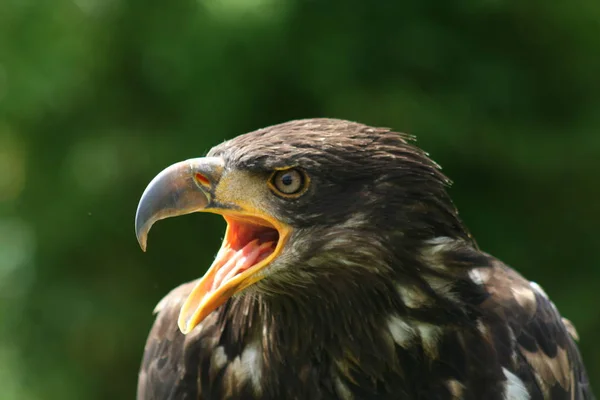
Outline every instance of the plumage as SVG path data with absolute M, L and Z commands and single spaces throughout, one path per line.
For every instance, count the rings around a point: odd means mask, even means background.
M 189 282 L 173 290 L 157 305 L 155 322 L 147 341 L 138 382 L 138 400 L 197 399 L 384 399 L 594 400 L 575 340 L 576 332 L 570 321 L 564 320 L 542 289 L 494 257 L 481 251 L 459 217 L 446 191 L 449 181 L 434 163 L 403 134 L 342 120 L 312 119 L 285 123 L 246 134 L 213 148 L 207 156 L 222 161 L 218 183 L 236 190 L 216 189 L 205 196 L 216 205 L 223 198 L 258 208 L 291 227 L 289 239 L 260 273 L 261 279 L 234 294 L 200 321 L 185 335 L 177 324 L 185 304 L 204 281 Z M 294 197 L 268 195 L 260 189 L 275 169 L 299 168 L 307 175 L 306 192 Z M 137 212 L 146 233 L 149 228 L 142 208 Z

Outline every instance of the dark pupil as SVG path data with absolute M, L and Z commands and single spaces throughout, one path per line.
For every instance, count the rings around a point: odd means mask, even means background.
M 293 178 L 291 174 L 286 174 L 282 176 L 281 181 L 283 185 L 288 186 L 292 184 L 293 182 Z

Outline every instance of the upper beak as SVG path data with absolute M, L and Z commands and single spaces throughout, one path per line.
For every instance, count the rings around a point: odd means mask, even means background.
M 162 219 L 188 214 L 206 209 L 210 204 L 215 185 L 218 183 L 223 170 L 223 159 L 214 157 L 200 158 L 191 159 L 177 163 L 168 167 L 158 174 L 150 183 L 145 190 L 138 205 L 135 221 L 135 229 L 138 242 L 143 251 L 146 250 L 148 233 L 155 222 Z

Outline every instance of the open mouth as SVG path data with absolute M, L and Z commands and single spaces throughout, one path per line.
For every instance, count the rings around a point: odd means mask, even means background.
M 216 257 L 214 265 L 218 268 L 209 286 L 210 288 L 207 294 L 213 292 L 240 274 L 260 264 L 274 254 L 280 236 L 278 230 L 266 220 L 250 217 L 233 217 L 225 216 L 228 226 L 222 247 Z
M 290 232 L 290 228 L 274 219 L 273 220 L 253 215 L 229 214 L 223 215 L 228 224 L 223 243 L 213 263 L 204 276 L 195 286 L 182 306 L 178 321 L 181 331 L 185 334 L 189 332 L 211 312 L 224 303 L 231 297 L 265 277 L 265 269 L 281 252 Z
M 273 214 L 267 204 L 255 204 L 239 194 L 247 192 L 250 200 L 253 190 L 266 190 L 262 182 L 251 182 L 245 183 L 236 178 L 236 170 L 226 171 L 234 178 L 224 179 L 225 160 L 218 156 L 192 159 L 173 164 L 159 173 L 146 187 L 138 205 L 135 222 L 136 236 L 141 247 L 145 252 L 148 233 L 155 222 L 167 218 L 198 212 L 208 212 L 222 215 L 228 224 L 222 246 L 212 264 L 201 279 L 195 282 L 181 305 L 178 321 L 180 331 L 184 334 L 189 333 L 209 315 L 228 300 L 269 275 L 269 268 L 284 249 L 293 228 Z

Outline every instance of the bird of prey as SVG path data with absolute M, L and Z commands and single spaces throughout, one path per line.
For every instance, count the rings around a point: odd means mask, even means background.
M 223 245 L 203 278 L 181 285 L 166 296 L 156 307 L 156 320 L 148 338 L 139 375 L 138 400 L 197 399 L 266 399 L 587 400 L 594 399 L 575 340 L 577 335 L 570 321 L 563 319 L 544 291 L 496 258 L 480 250 L 461 220 L 447 192 L 449 181 L 427 154 L 412 143 L 411 136 L 348 121 L 332 119 L 308 119 L 288 122 L 248 133 L 214 147 L 206 156 L 177 163 L 160 172 L 147 187 L 139 203 L 135 222 L 138 241 L 144 251 L 150 226 L 160 219 L 196 212 L 220 213 L 227 222 Z

